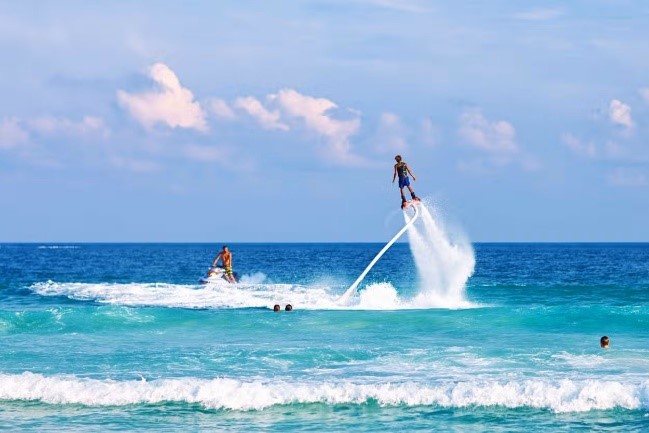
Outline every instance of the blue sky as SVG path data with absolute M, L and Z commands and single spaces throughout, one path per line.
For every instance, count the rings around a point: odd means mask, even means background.
M 0 241 L 71 242 L 90 241 L 259 242 L 272 241 L 383 241 L 401 225 L 398 190 L 391 182 L 394 155 L 400 152 L 416 174 L 415 191 L 435 204 L 448 221 L 462 228 L 472 241 L 649 241 L 649 4 L 640 0 L 510 1 L 332 0 L 328 1 L 58 2 L 0 2 Z

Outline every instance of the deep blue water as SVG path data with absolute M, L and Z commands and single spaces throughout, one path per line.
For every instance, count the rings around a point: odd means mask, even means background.
M 461 274 L 468 259 L 465 253 L 449 264 L 444 257 L 423 257 L 411 243 L 396 243 L 370 272 L 350 304 L 335 303 L 383 244 L 230 244 L 236 269 L 244 278 L 237 286 L 197 284 L 220 245 L 181 244 L 0 244 L 0 428 L 27 431 L 65 430 L 102 431 L 110 430 L 333 431 L 430 431 L 649 431 L 649 244 L 476 244 L 474 272 L 462 287 L 445 290 L 427 276 L 428 265 L 438 271 L 435 277 Z M 293 304 L 294 311 L 273 313 L 273 304 Z M 612 338 L 609 350 L 598 347 L 602 334 Z

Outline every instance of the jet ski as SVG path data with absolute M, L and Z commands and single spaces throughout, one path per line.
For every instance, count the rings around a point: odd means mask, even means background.
M 226 283 L 230 284 L 230 282 L 226 279 L 225 272 L 224 268 L 216 266 L 217 267 L 210 267 L 204 277 L 200 278 L 199 282 L 202 284 L 211 284 L 218 283 L 216 284 Z M 238 280 L 238 276 L 236 272 L 233 274 L 235 281 Z

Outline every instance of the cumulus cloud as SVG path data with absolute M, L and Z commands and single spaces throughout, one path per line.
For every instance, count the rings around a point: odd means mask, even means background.
M 475 147 L 492 154 L 510 154 L 519 150 L 515 140 L 515 129 L 508 121 L 499 121 L 491 122 L 484 117 L 480 110 L 476 109 L 471 109 L 466 111 L 461 115 L 459 134 L 467 143 Z
M 176 74 L 165 64 L 157 63 L 150 68 L 149 75 L 157 87 L 153 91 L 133 94 L 120 90 L 117 94 L 119 103 L 139 122 L 146 128 L 150 128 L 159 123 L 164 124 L 172 128 L 180 128 L 195 129 L 201 131 L 207 130 L 206 115 L 199 103 L 195 101 L 192 92 L 188 89 L 182 86 Z
M 605 141 L 591 140 L 586 141 L 572 134 L 568 133 L 561 135 L 561 142 L 575 154 L 581 157 L 594 160 L 631 164 L 641 164 L 646 165 L 649 160 L 649 154 L 647 148 L 642 140 L 627 140 L 626 138 L 623 142 L 609 139 Z
M 626 104 L 619 100 L 615 99 L 610 102 L 609 107 L 609 118 L 611 122 L 617 125 L 620 125 L 626 128 L 632 128 L 634 125 L 631 115 L 631 108 Z
M 571 150 L 576 154 L 582 156 L 590 158 L 595 158 L 597 154 L 595 143 L 591 142 L 585 143 L 575 136 L 571 134 L 563 134 L 561 137 L 563 143 Z
M 84 135 L 94 134 L 106 137 L 110 134 L 110 131 L 101 118 L 90 116 L 85 116 L 79 121 L 75 121 L 65 118 L 58 118 L 50 116 L 43 116 L 26 121 L 31 129 L 42 134 L 60 134 L 75 135 L 79 136 Z
M 276 102 L 287 116 L 302 120 L 307 128 L 324 137 L 327 141 L 327 155 L 337 163 L 354 165 L 365 163 L 364 159 L 351 153 L 351 146 L 350 137 L 360 129 L 360 121 L 358 114 L 354 113 L 351 119 L 338 119 L 333 117 L 333 112 L 338 106 L 333 102 L 325 98 L 317 98 L 302 94 L 292 89 L 282 89 L 275 95 L 271 95 L 271 99 Z
M 85 136 L 91 135 L 96 136 L 107 137 L 110 133 L 109 129 L 101 118 L 92 116 L 84 116 L 81 120 L 77 121 L 66 118 L 49 116 L 47 115 L 28 119 L 20 119 L 16 117 L 4 118 L 0 124 L 0 148 L 9 148 L 29 141 L 30 135 L 36 134 L 41 136 L 56 135 Z
M 384 153 L 391 152 L 399 152 L 404 151 L 407 147 L 407 143 L 405 137 L 406 133 L 406 129 L 398 115 L 389 112 L 385 112 L 380 115 L 378 130 L 375 138 L 377 150 Z
M 217 98 L 213 98 L 207 103 L 212 112 L 217 118 L 227 120 L 233 120 L 237 117 L 232 108 L 223 99 Z
M 528 21 L 545 21 L 555 19 L 563 15 L 564 15 L 564 11 L 558 8 L 536 8 L 514 14 L 513 17 L 516 19 Z
M 264 106 L 260 101 L 253 97 L 244 97 L 235 99 L 234 106 L 244 111 L 257 120 L 258 123 L 263 127 L 267 129 L 277 129 L 286 131 L 290 129 L 288 126 L 280 121 L 281 114 L 277 111 L 270 111 L 264 107 Z
M 0 124 L 0 149 L 9 149 L 19 145 L 25 143 L 29 140 L 29 133 L 21 126 L 20 119 L 12 117 L 10 118 L 4 118 Z
M 236 98 L 231 105 L 220 99 L 212 99 L 206 104 L 215 115 L 220 118 L 234 120 L 241 111 L 252 118 L 265 129 L 287 131 L 301 127 L 324 138 L 326 145 L 322 149 L 327 157 L 334 162 L 347 165 L 367 164 L 365 160 L 352 152 L 352 145 L 350 139 L 360 128 L 360 114 L 352 110 L 340 110 L 334 102 L 325 98 L 318 98 L 302 94 L 292 89 L 283 89 L 274 94 L 267 95 L 264 102 L 252 96 Z M 387 114 L 380 120 L 384 126 L 396 129 L 400 121 L 395 115 Z M 394 141 L 391 145 L 400 148 L 405 144 Z

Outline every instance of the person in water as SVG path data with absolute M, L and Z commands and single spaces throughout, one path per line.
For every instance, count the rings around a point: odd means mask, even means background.
M 416 181 L 416 178 L 410 169 L 407 163 L 402 161 L 401 155 L 395 155 L 396 164 L 394 165 L 393 184 L 398 175 L 399 181 L 399 186 L 401 195 L 402 203 L 401 207 L 404 208 L 406 205 L 406 200 L 404 192 L 404 188 L 407 187 L 410 193 L 413 200 L 419 200 L 410 184 L 408 174 L 412 175 L 413 181 Z
M 603 348 L 608 349 L 609 347 L 609 337 L 607 336 L 602 336 L 600 339 L 600 347 Z
M 220 259 L 222 263 L 226 280 L 231 283 L 236 283 L 233 273 L 232 268 L 232 255 L 229 250 L 227 245 L 224 245 L 222 251 L 221 250 L 212 262 L 212 267 L 216 267 L 217 263 Z

